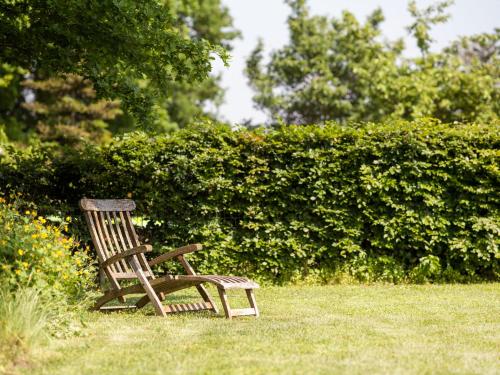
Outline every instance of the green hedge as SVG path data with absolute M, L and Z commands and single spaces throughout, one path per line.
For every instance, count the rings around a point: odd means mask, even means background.
M 314 274 L 328 279 L 339 274 L 348 274 L 364 280 L 384 279 L 389 281 L 414 280 L 498 280 L 499 273 L 500 203 L 500 124 L 473 125 L 467 124 L 443 125 L 429 120 L 411 123 L 370 124 L 347 126 L 289 126 L 273 132 L 232 131 L 222 126 L 206 124 L 167 136 L 153 138 L 143 134 L 129 135 L 102 149 L 90 148 L 82 152 L 57 153 L 46 149 L 37 148 L 8 155 L 0 166 L 0 183 L 4 188 L 18 190 L 40 205 L 41 212 L 49 213 L 48 202 L 63 215 L 77 215 L 77 202 L 80 197 L 119 198 L 131 196 L 138 202 L 138 214 L 145 218 L 143 235 L 157 246 L 157 251 L 165 251 L 173 246 L 195 242 L 204 243 L 206 251 L 191 257 L 202 272 L 242 274 L 278 282 Z

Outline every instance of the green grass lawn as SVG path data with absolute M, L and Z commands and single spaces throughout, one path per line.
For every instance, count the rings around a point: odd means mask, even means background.
M 372 286 L 341 286 L 267 287 L 256 291 L 261 313 L 261 318 L 243 317 L 230 321 L 207 312 L 171 315 L 165 319 L 150 315 L 152 310 L 106 314 L 90 312 L 82 337 L 54 340 L 37 355 L 33 367 L 23 369 L 28 374 L 166 374 L 325 374 L 338 373 L 361 374 L 386 373 L 417 374 L 446 373 L 487 374 L 500 373 L 500 284 L 475 285 L 405 286 L 378 285 Z M 185 300 L 194 294 L 180 294 Z M 244 302 L 231 294 L 233 301 Z

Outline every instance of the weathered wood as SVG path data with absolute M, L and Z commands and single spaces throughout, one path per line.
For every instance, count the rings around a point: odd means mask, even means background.
M 218 309 L 210 295 L 205 287 L 201 284 L 195 286 L 197 290 L 205 302 L 206 302 L 210 303 L 214 312 L 214 313 L 218 314 Z M 179 255 L 177 258 L 185 270 L 188 275 L 196 275 L 196 273 L 194 269 L 190 264 L 185 258 L 183 255 Z M 201 246 L 200 244 L 200 248 L 201 250 Z
M 130 213 L 130 212 L 126 211 L 128 212 L 124 212 L 126 221 L 125 225 L 127 229 L 131 239 L 133 245 L 135 246 L 139 246 L 141 245 L 137 234 L 135 231 Z M 145 254 L 140 254 L 139 253 L 137 257 L 143 269 L 146 273 L 149 273 L 151 278 L 154 279 L 154 275 L 144 255 Z M 149 246 L 151 245 L 146 245 Z
M 195 286 L 198 284 L 177 280 L 167 279 L 165 282 L 165 277 L 161 277 L 156 279 L 152 282 L 154 290 L 159 294 L 166 295 L 173 293 L 177 291 L 185 289 L 189 287 Z M 149 303 L 150 301 L 147 295 L 138 300 L 135 305 L 139 308 L 143 307 Z
M 119 223 L 123 234 L 124 236 L 125 242 L 124 244 L 127 249 L 130 248 L 134 247 L 131 241 L 129 233 L 127 227 L 124 214 L 120 211 L 118 214 L 120 219 Z
M 131 269 L 131 272 L 118 273 L 114 273 L 113 276 L 118 280 L 132 280 L 137 279 L 137 275 Z M 151 274 L 150 276 L 149 272 L 144 272 L 147 277 L 150 278 Z
M 257 317 L 259 317 L 259 311 L 257 306 L 255 297 L 253 289 L 246 289 L 246 292 L 249 303 L 252 309 L 253 307 L 255 315 Z
M 131 211 L 135 210 L 136 206 L 134 200 L 124 199 L 90 199 L 84 198 L 80 200 L 80 208 L 85 211 Z
M 227 296 L 226 292 L 223 288 L 219 287 L 218 286 L 218 291 L 225 314 L 226 318 L 228 319 L 232 319 L 232 313 Z
M 96 301 L 94 308 L 103 311 L 108 311 L 126 308 L 133 308 L 133 306 L 102 306 L 116 298 L 124 303 L 126 294 L 145 293 L 143 297 L 138 300 L 134 306 L 140 308 L 151 302 L 157 315 L 164 316 L 168 313 L 186 311 L 211 310 L 217 313 L 217 308 L 215 304 L 203 283 L 207 282 L 217 286 L 226 317 L 230 319 L 234 316 L 245 315 L 259 315 L 253 289 L 260 287 L 256 283 L 244 277 L 212 275 L 198 275 L 183 255 L 202 249 L 201 244 L 195 244 L 182 247 L 160 256 L 148 262 L 143 254 L 152 250 L 151 245 L 141 245 L 133 224 L 130 213 L 135 207 L 135 203 L 130 200 L 107 200 L 81 199 L 80 206 L 83 210 L 100 263 L 100 274 L 104 274 L 110 281 L 111 289 Z M 161 305 L 164 295 L 195 286 L 204 301 L 200 303 Z M 151 270 L 151 266 L 174 258 L 180 262 L 188 275 L 168 275 L 156 278 Z M 251 308 L 231 310 L 226 292 L 227 289 L 245 289 Z M 136 279 L 139 283 L 122 289 L 117 280 Z
M 133 255 L 129 262 L 132 268 L 136 273 L 138 278 L 150 300 L 154 308 L 157 315 L 165 316 L 165 312 L 161 303 L 157 295 L 152 287 L 149 282 L 143 271 L 141 266 L 138 261 L 137 256 Z
M 123 222 L 124 218 L 123 215 L 120 215 L 120 212 L 112 212 L 114 226 L 114 230 L 117 234 L 117 239 L 120 246 L 121 251 L 125 251 L 129 249 L 135 247 L 131 245 L 131 242 L 127 241 L 126 233 Z M 124 263 L 127 263 L 126 268 L 127 272 L 133 274 L 132 270 L 127 262 Z
M 88 211 L 84 215 L 88 226 L 90 231 L 92 240 L 96 249 L 96 252 L 100 263 L 104 262 L 107 257 L 102 244 L 102 240 L 96 226 L 95 219 L 92 214 L 96 212 Z M 113 276 L 113 271 L 108 267 L 102 268 L 109 281 L 112 288 L 120 290 L 120 286 L 117 280 Z M 122 296 L 119 296 L 119 302 L 125 303 L 126 299 Z
M 202 302 L 198 303 L 191 303 L 177 304 L 173 304 L 165 305 L 164 308 L 165 312 L 167 313 L 182 312 L 191 311 L 212 310 L 213 306 L 209 303 L 205 302 Z
M 104 261 L 101 265 L 102 267 L 106 267 L 130 256 L 135 255 L 141 254 L 147 252 L 151 252 L 152 250 L 152 246 L 150 245 L 141 245 L 131 249 L 123 251 L 123 252 L 115 254 Z
M 107 211 L 103 214 L 105 214 L 106 222 L 113 241 L 113 244 L 116 250 L 115 254 L 116 253 L 120 253 L 123 249 L 120 246 L 117 235 L 115 226 L 113 224 L 113 220 L 111 217 L 110 212 Z M 119 262 L 120 266 L 121 264 L 122 272 L 131 272 L 130 268 L 124 259 L 123 259 Z
M 96 217 L 103 234 L 102 243 L 107 247 L 108 256 L 106 260 L 102 265 L 104 267 L 110 266 L 112 264 L 116 272 L 123 272 L 122 264 L 119 262 L 112 262 L 104 264 L 119 253 L 119 249 L 115 250 L 111 239 L 103 212 L 95 212 Z M 123 260 L 121 258 L 117 260 Z
M 157 257 L 150 261 L 149 260 L 149 265 L 151 266 L 170 260 L 179 256 L 185 254 L 200 250 L 202 249 L 202 245 L 200 244 L 193 244 L 182 247 L 181 247 L 167 253 L 161 255 Z
M 131 286 L 119 289 L 113 289 L 107 292 L 102 296 L 97 299 L 93 307 L 94 309 L 98 309 L 105 304 L 110 301 L 128 294 L 132 294 L 141 293 L 145 291 L 141 284 L 136 284 Z

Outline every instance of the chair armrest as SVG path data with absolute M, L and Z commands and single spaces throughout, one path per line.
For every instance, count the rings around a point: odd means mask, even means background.
M 202 249 L 202 245 L 200 244 L 192 244 L 190 245 L 184 246 L 176 249 L 172 251 L 161 255 L 155 258 L 148 262 L 150 266 L 152 266 L 172 259 L 185 254 L 197 251 Z
M 150 245 L 140 245 L 140 246 L 130 249 L 114 255 L 104 261 L 101 265 L 102 268 L 107 267 L 121 260 L 131 256 L 152 251 L 152 246 Z

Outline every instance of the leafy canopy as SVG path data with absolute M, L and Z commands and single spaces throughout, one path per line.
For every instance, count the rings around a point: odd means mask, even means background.
M 57 73 L 75 73 L 92 81 L 99 96 L 118 99 L 140 119 L 147 117 L 155 95 L 139 89 L 138 80 L 147 82 L 149 89 L 159 93 L 165 93 L 170 82 L 203 80 L 209 73 L 214 53 L 226 61 L 227 55 L 224 49 L 205 40 L 187 37 L 176 25 L 177 21 L 167 5 L 154 0 L 135 1 L 127 0 L 105 0 L 93 2 L 85 2 L 78 0 L 16 0 L 12 1 L 2 0 L 0 4 L 0 61 L 29 70 L 42 72 L 47 76 Z
M 423 57 L 408 59 L 403 57 L 404 45 L 402 41 L 386 42 L 381 40 L 380 24 L 385 20 L 381 10 L 377 9 L 363 22 L 359 22 L 351 12 L 344 11 L 340 18 L 329 18 L 322 16 L 311 16 L 304 0 L 290 0 L 291 14 L 288 20 L 290 43 L 271 53 L 269 64 L 263 65 L 264 54 L 262 41 L 258 44 L 247 61 L 246 73 L 255 92 L 254 101 L 258 108 L 267 112 L 273 123 L 322 123 L 329 120 L 344 121 L 382 121 L 393 118 L 414 119 L 422 117 L 434 117 L 446 122 L 459 121 L 487 121 L 498 118 L 500 97 L 500 64 L 498 50 L 499 32 L 460 40 L 461 49 L 457 44 L 441 53 L 429 53 L 431 25 L 445 21 L 449 17 L 443 13 L 451 2 L 443 2 L 420 11 L 413 1 L 408 8 L 416 21 L 408 29 L 415 36 Z
M 36 95 L 37 100 L 21 104 L 23 107 L 35 115 L 37 120 L 34 127 L 41 141 L 55 142 L 58 144 L 79 147 L 83 139 L 98 144 L 111 140 L 111 134 L 108 129 L 108 121 L 112 120 L 122 112 L 117 101 L 111 101 L 103 99 L 95 100 L 95 91 L 88 80 L 73 74 L 67 74 L 39 81 L 27 80 L 22 83 L 23 87 L 31 89 Z

